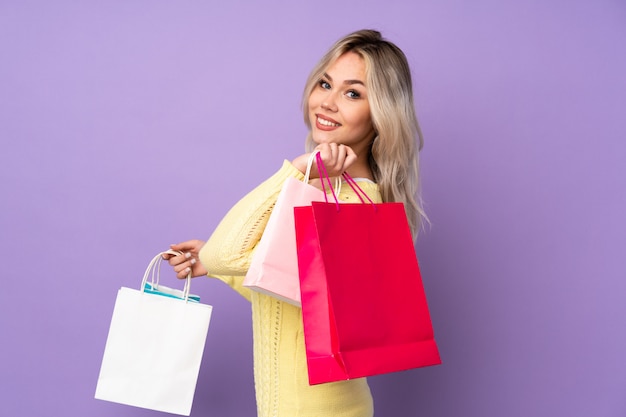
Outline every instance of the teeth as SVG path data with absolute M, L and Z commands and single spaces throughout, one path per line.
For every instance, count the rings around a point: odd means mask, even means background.
M 317 119 L 320 124 L 326 126 L 336 126 L 334 127 L 340 126 L 339 124 L 330 122 L 330 121 L 323 119 L 319 117 Z

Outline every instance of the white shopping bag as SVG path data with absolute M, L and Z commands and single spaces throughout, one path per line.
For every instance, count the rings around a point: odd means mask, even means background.
M 191 408 L 212 310 L 211 306 L 199 303 L 198 297 L 189 295 L 190 276 L 188 277 L 183 292 L 158 285 L 158 272 L 162 253 L 153 259 L 145 273 L 140 290 L 123 287 L 118 292 L 96 389 L 95 398 L 154 410 L 189 416 Z M 147 282 L 150 275 L 153 282 Z

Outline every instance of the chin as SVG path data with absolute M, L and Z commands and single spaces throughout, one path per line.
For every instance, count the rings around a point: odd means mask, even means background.
M 323 132 L 316 131 L 312 131 L 312 135 L 311 136 L 314 143 L 320 145 L 318 144 L 329 143 L 333 143 L 333 138 Z

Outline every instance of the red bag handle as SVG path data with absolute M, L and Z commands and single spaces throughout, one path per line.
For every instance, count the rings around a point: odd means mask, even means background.
M 323 191 L 325 196 L 326 203 L 328 203 L 328 198 L 326 192 L 325 181 L 326 181 L 331 191 L 337 207 L 337 211 L 339 211 L 339 203 L 338 198 L 330 182 L 330 179 L 328 175 L 319 152 L 316 155 L 316 160 L 322 186 Z M 366 193 L 361 189 L 353 178 L 345 171 L 342 175 L 348 184 L 353 190 L 357 196 L 361 201 L 364 205 L 366 203 L 363 196 L 370 202 L 376 210 L 376 205 Z
M 364 196 L 372 205 L 376 205 L 375 204 L 367 194 L 359 187 L 354 179 L 346 172 L 345 171 L 342 175 L 348 184 L 355 192 L 361 201 L 361 202 L 365 204 L 365 200 L 361 197 Z
M 322 186 L 326 203 L 328 203 L 327 190 L 326 192 L 325 182 L 326 180 L 331 191 L 337 207 L 337 211 L 339 211 L 339 204 L 337 196 L 332 186 L 331 187 L 330 179 L 328 175 L 319 152 L 316 155 L 316 160 Z

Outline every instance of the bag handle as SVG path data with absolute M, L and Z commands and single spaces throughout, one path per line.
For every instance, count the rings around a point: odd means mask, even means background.
M 173 255 L 182 255 L 182 252 L 171 250 L 167 250 L 156 255 L 150 262 L 147 267 L 143 277 L 140 290 L 143 294 L 145 291 L 145 287 L 149 277 L 153 288 L 158 290 L 158 286 L 160 278 L 160 265 L 163 259 L 162 255 L 168 254 Z M 191 282 L 191 270 L 186 278 L 183 290 L 183 298 L 185 302 L 189 301 L 190 288 Z
M 342 175 L 348 184 L 353 190 L 362 203 L 365 204 L 366 203 L 363 197 L 368 200 L 375 210 L 377 210 L 376 204 L 372 201 L 370 197 L 361 189 L 353 178 L 345 171 Z M 318 171 L 320 172 L 320 177 L 322 180 L 322 186 L 324 190 L 325 196 L 326 196 L 326 192 L 324 184 L 324 178 L 329 186 L 336 204 L 337 211 L 339 211 L 338 193 L 336 194 L 333 189 L 330 185 L 330 179 L 327 173 L 326 169 L 324 165 L 321 157 L 318 152 L 316 156 L 317 160 Z M 326 197 L 326 203 L 328 203 L 328 198 Z
M 310 174 L 313 162 L 316 161 L 317 154 L 318 156 L 320 152 L 319 150 L 314 150 L 310 155 L 307 162 L 307 168 L 305 174 L 304 182 L 308 184 L 310 179 Z M 335 184 L 334 189 L 337 190 L 336 192 L 338 195 L 341 189 L 341 182 L 340 178 L 336 178 L 335 180 Z M 319 163 L 318 165 L 318 173 L 319 171 Z M 320 172 L 320 180 L 322 176 Z
M 304 182 L 307 183 L 309 182 L 312 165 L 313 161 L 315 161 L 317 153 L 318 155 L 320 151 L 315 151 L 310 154 L 310 155 L 307 162 L 307 166 L 305 174 Z
M 361 189 L 353 178 L 346 172 L 345 171 L 342 175 L 346 181 L 355 192 L 361 201 L 361 202 L 365 204 L 365 200 L 361 197 L 364 196 L 369 202 L 370 203 L 375 206 L 375 204 L 367 194 Z
M 327 172 L 322 160 L 320 153 L 318 152 L 315 153 L 317 165 L 324 194 L 326 203 L 328 203 L 328 198 L 326 189 L 325 184 L 325 180 L 327 182 L 336 204 L 337 211 L 339 211 L 339 202 L 336 194 L 330 183 L 330 179 Z

